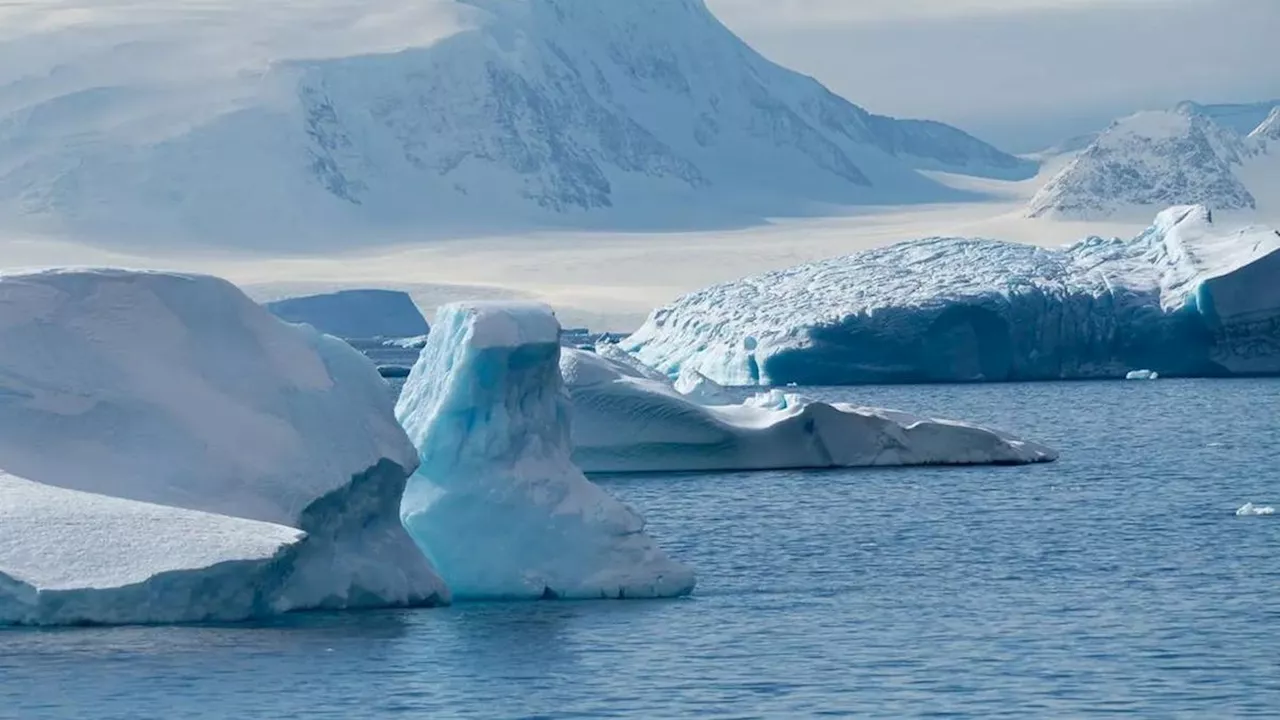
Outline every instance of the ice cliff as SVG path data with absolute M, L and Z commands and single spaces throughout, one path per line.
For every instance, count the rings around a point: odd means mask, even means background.
M 797 394 L 775 391 L 739 401 L 704 377 L 682 383 L 683 394 L 666 381 L 644 375 L 608 351 L 600 355 L 582 350 L 564 349 L 560 367 L 573 402 L 574 463 L 588 472 L 641 472 L 950 464 L 1010 464 L 1052 461 L 1058 457 L 1053 450 L 998 432 L 969 424 L 918 417 L 897 411 L 818 402 Z
M 0 622 L 37 624 L 165 622 L 238 619 L 292 610 L 434 604 L 448 599 L 444 586 L 399 523 L 398 506 L 407 475 L 418 465 L 415 452 L 394 419 L 390 397 L 371 363 L 339 340 L 279 321 L 228 283 L 211 277 L 113 270 L 44 272 L 0 277 Z
M 929 238 L 756 276 L 694 292 L 653 313 L 643 327 L 622 344 L 644 362 L 674 376 L 689 369 L 726 385 L 831 385 L 865 383 L 1124 377 L 1129 370 L 1147 367 L 1164 377 L 1280 374 L 1280 286 L 1271 280 L 1280 272 L 1280 232 L 1256 226 L 1232 231 L 1215 226 L 1206 207 L 1169 208 L 1144 232 L 1130 240 L 1092 237 L 1058 250 L 972 238 Z
M 395 412 L 418 448 L 421 464 L 409 481 L 401 508 L 404 524 L 459 599 L 640 598 L 679 596 L 691 592 L 695 583 L 692 571 L 667 557 L 645 533 L 643 518 L 587 480 L 571 460 L 570 426 L 571 404 L 559 372 L 560 326 L 548 307 L 530 304 L 454 304 L 439 309 L 431 335 L 403 391 Z

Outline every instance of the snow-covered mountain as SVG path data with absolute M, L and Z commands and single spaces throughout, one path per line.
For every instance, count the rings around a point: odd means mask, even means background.
M 1262 122 L 1276 107 L 1280 107 L 1280 99 L 1246 103 L 1208 104 L 1191 101 L 1185 101 L 1179 104 L 1180 108 L 1208 117 L 1220 126 L 1243 136 L 1247 135 Z
M 1219 210 L 1257 210 L 1260 202 L 1255 192 L 1260 181 L 1280 170 L 1280 153 L 1267 152 L 1267 120 L 1249 138 L 1222 126 L 1192 103 L 1183 103 L 1173 110 L 1141 112 L 1114 122 L 1043 187 L 1031 200 L 1027 214 L 1032 217 L 1061 217 L 1092 220 L 1146 212 L 1169 205 L 1200 204 Z
M 926 168 L 1001 178 L 1028 178 L 1036 167 L 943 123 L 876 116 L 833 94 L 816 81 L 765 60 L 721 24 L 700 0 L 601 2 L 594 0 L 393 0 L 370 7 L 350 0 L 319 0 L 309 10 L 294 3 L 226 3 L 211 22 L 203 5 L 107 0 L 120 7 L 40 45 L 31 35 L 0 41 L 0 61 L 23 60 L 0 70 L 0 216 L 13 223 L 85 236 L 189 236 L 257 246 L 312 247 L 320 236 L 368 239 L 408 229 L 444 232 L 537 226 L 657 227 L 750 222 L 774 215 L 804 214 L 827 205 L 914 203 L 967 197 L 918 173 Z M 381 29 L 397 39 L 363 46 L 356 41 Z M 431 30 L 413 34 L 403 28 L 430 20 Z
M 1248 136 L 1261 146 L 1265 150 L 1270 150 L 1270 143 L 1280 142 L 1280 104 L 1277 104 L 1263 122 L 1256 127 Z

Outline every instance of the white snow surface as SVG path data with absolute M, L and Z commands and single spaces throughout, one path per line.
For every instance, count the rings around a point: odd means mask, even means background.
M 276 571 L 284 576 L 272 597 L 243 608 L 246 613 L 324 607 L 415 604 L 447 599 L 447 593 L 399 524 L 396 509 L 406 475 L 417 465 L 416 452 L 396 423 L 385 386 L 370 362 L 340 340 L 277 320 L 232 285 L 213 277 L 119 270 L 64 270 L 0 276 L 0 470 L 9 478 L 1 492 L 10 514 L 30 505 L 34 514 L 26 522 L 47 530 L 25 538 L 8 535 L 0 555 L 0 574 L 28 576 L 59 591 L 135 584 L 146 569 L 171 570 L 169 562 L 187 566 L 193 588 L 212 559 L 238 557 L 256 560 L 299 530 L 307 536 Z M 146 554 L 95 567 L 65 543 L 76 539 L 59 524 L 96 515 L 119 530 L 119 546 L 104 544 L 100 551 L 127 553 L 144 540 L 146 525 L 182 533 L 178 538 L 153 538 L 157 548 L 171 548 L 166 559 Z M 85 622 L 152 622 L 224 617 L 194 596 L 175 607 L 142 604 L 123 617 L 109 602 L 95 609 L 93 595 L 79 598 Z M 74 564 L 31 574 L 30 554 L 82 558 Z M 205 587 L 251 580 L 235 573 Z M 57 622 L 58 614 L 47 607 L 35 620 Z M 200 539 L 223 535 L 206 548 Z
M 266 303 L 265 307 L 274 314 L 287 322 L 308 324 L 321 332 L 345 339 L 389 338 L 413 338 L 425 336 L 429 330 L 429 326 L 419 309 L 407 293 L 380 289 L 352 289 L 322 294 L 288 298 Z
M 594 598 L 640 598 L 680 596 L 692 591 L 695 581 L 692 570 L 668 558 L 644 532 L 644 519 L 588 480 L 571 460 L 570 425 L 571 404 L 559 372 L 559 325 L 549 308 L 535 304 L 453 304 L 438 310 L 435 327 L 401 395 L 396 414 L 418 447 L 422 463 L 410 480 L 401 506 L 404 524 L 458 597 L 476 599 Z
M 301 541 L 305 534 L 295 529 L 261 522 L 62 489 L 0 472 L 0 624 L 147 622 L 235 619 L 270 611 L 258 591 L 273 561 Z M 202 582 L 219 582 L 214 594 L 193 591 Z
M 1267 179 L 1280 174 L 1280 153 L 1267 153 L 1267 137 L 1280 131 L 1268 128 L 1276 113 L 1252 132 L 1237 133 L 1218 124 L 1200 105 L 1185 103 L 1170 111 L 1144 111 L 1116 121 L 1058 173 L 1029 201 L 1028 216 L 1091 220 L 1131 216 L 1136 212 L 1148 213 L 1162 206 L 1201 204 L 1217 211 L 1274 211 L 1275 184 Z
M 173 239 L 290 250 L 394 240 L 407 230 L 452 235 L 506 228 L 736 226 L 780 215 L 809 215 L 825 205 L 905 203 L 972 198 L 923 176 L 921 168 L 1020 179 L 1033 175 L 1036 167 L 943 123 L 876 116 L 836 96 L 814 80 L 766 61 L 717 21 L 701 0 L 598 2 L 594 0 L 343 0 L 189 3 L 154 0 L 64 0 L 44 23 L 7 17 L 0 44 L 0 230 L 29 230 L 134 245 Z
M 680 393 L 668 382 L 637 376 L 628 366 L 585 350 L 563 349 L 559 364 L 573 402 L 574 463 L 588 472 L 661 472 L 909 465 L 1011 464 L 1053 461 L 1058 456 L 1053 450 L 1000 432 L 960 422 L 924 418 L 893 410 L 820 402 L 798 394 L 771 391 L 741 401 L 732 399 L 722 387 L 713 393 L 706 380 L 693 396 Z
M 110 588 L 142 582 L 160 573 L 205 567 L 230 560 L 265 560 L 300 540 L 305 533 L 284 526 L 67 490 L 0 473 L 0 553 L 5 559 L 5 574 L 43 589 Z
M 725 385 L 827 385 L 872 382 L 1043 379 L 1075 377 L 1123 377 L 1130 368 L 1149 368 L 1165 376 L 1280 373 L 1280 289 L 1271 280 L 1280 269 L 1280 232 L 1255 226 L 1232 231 L 1214 226 L 1208 209 L 1191 205 L 1162 211 L 1152 226 L 1133 240 L 1089 238 L 1058 250 L 973 238 L 928 238 L 746 278 L 694 292 L 657 311 L 621 347 L 671 377 L 692 370 Z

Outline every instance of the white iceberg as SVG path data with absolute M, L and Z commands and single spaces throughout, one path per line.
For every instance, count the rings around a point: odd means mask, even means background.
M 563 349 L 560 368 L 573 401 L 572 437 L 575 463 L 588 472 L 625 472 L 762 469 L 945 464 L 1012 464 L 1053 461 L 1058 455 L 1049 448 L 996 431 L 963 423 L 918 417 L 897 411 L 825 403 L 776 390 L 736 402 L 706 383 L 699 385 L 699 395 L 711 394 L 709 404 L 677 392 L 668 381 L 643 376 L 629 365 L 584 350 Z
M 286 322 L 307 324 L 322 332 L 346 339 L 389 338 L 415 340 L 429 334 L 429 325 L 409 295 L 403 292 L 377 289 L 356 289 L 316 295 L 289 298 L 267 303 L 266 308 Z
M 59 488 L 0 473 L 0 624 L 62 624 L 236 620 L 272 613 L 272 592 L 279 590 L 289 555 L 306 534 L 285 526 Z
M 307 328 L 280 322 L 229 283 L 209 277 L 99 269 L 0 276 L 0 470 L 7 477 L 0 487 L 0 571 L 7 594 L 21 596 L 20 623 L 162 622 L 238 618 L 300 609 L 424 605 L 447 601 L 448 591 L 399 523 L 398 508 L 406 477 L 417 465 L 416 453 L 395 421 L 387 389 L 370 362 L 345 343 Z M 120 602 L 122 587 L 148 594 L 146 602 Z M 90 547 L 103 561 L 88 562 Z
M 383 347 L 403 349 L 404 350 L 421 350 L 426 345 L 427 334 L 410 337 L 395 337 L 383 340 L 381 344 Z
M 1257 506 L 1250 502 L 1237 509 L 1236 516 L 1243 517 L 1257 517 L 1274 515 L 1276 512 L 1275 508 L 1268 506 Z
M 1132 240 L 1091 238 L 1058 250 L 981 239 L 939 238 L 920 240 L 760 275 L 698 291 L 654 312 L 643 327 L 621 344 L 643 362 L 673 376 L 690 369 L 724 385 L 840 385 L 861 383 L 1040 380 L 1070 378 L 1122 378 L 1131 368 L 1148 368 L 1163 377 L 1280 374 L 1280 283 L 1280 232 L 1256 226 L 1229 232 L 1215 226 L 1206 207 L 1190 206 L 1162 211 L 1151 228 Z
M 1143 369 L 1128 372 L 1125 377 L 1126 380 L 1155 380 L 1159 379 L 1159 373 L 1151 370 Z
M 570 458 L 570 402 L 558 369 L 560 326 L 550 310 L 538 304 L 452 304 L 438 310 L 436 325 L 402 393 L 395 412 L 418 448 L 421 464 L 408 483 L 402 505 L 402 521 L 458 598 L 474 599 L 671 597 L 691 593 L 695 582 L 692 570 L 668 558 L 645 533 L 643 518 L 586 479 Z

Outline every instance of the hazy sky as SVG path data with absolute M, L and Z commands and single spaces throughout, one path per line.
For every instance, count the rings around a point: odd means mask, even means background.
M 1280 0 L 707 0 L 722 20 L 770 58 L 818 78 L 837 92 L 875 112 L 947 120 L 1015 150 L 1030 150 L 1107 123 L 1113 117 L 1140 109 L 1169 106 L 1184 98 L 1216 103 L 1280 98 Z

